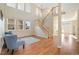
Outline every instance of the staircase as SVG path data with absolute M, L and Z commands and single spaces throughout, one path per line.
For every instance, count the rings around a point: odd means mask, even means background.
M 58 7 L 57 5 L 56 7 L 52 7 L 50 10 L 43 19 L 41 19 L 40 20 L 38 19 L 36 20 L 36 23 L 38 28 L 39 27 L 39 29 L 38 29 L 39 31 L 38 32 L 40 31 L 39 35 L 41 33 L 41 35 L 40 36 L 45 37 L 45 38 L 49 38 L 50 36 L 49 32 L 51 32 L 49 31 L 49 27 L 46 26 L 44 22 L 45 22 L 46 19 L 50 14 L 52 14 L 52 11 L 54 8 Z M 40 29 L 40 30 L 39 29 Z
M 49 36 L 49 28 L 46 26 L 41 24 L 43 23 L 39 20 L 37 20 L 36 23 L 36 31 L 37 35 L 44 38 L 48 38 Z
M 39 20 L 37 18 L 37 22 L 36 20 L 38 26 L 40 29 L 41 31 L 42 29 L 43 34 L 44 32 L 48 39 L 50 36 L 51 35 L 53 34 L 49 34 L 50 30 L 49 32 L 49 27 L 46 26 L 45 23 L 46 18 L 51 14 L 51 15 L 56 16 L 58 15 L 58 13 L 54 13 L 52 12 L 53 10 L 54 9 L 60 6 L 55 6 L 54 8 L 53 6 L 44 18 Z M 65 14 L 65 12 L 62 12 L 62 14 Z M 41 34 L 41 36 L 42 36 L 42 35 Z

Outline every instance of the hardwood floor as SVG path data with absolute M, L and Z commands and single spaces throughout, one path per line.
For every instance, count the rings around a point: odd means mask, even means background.
M 70 34 L 68 35 L 66 37 L 66 35 L 62 37 L 62 41 L 61 44 L 62 42 L 62 47 L 60 51 L 60 54 L 63 55 L 74 55 L 78 54 L 78 53 L 76 49 L 78 49 L 77 45 L 78 45 L 75 38 L 72 37 L 74 36 Z
M 40 41 L 32 44 L 30 45 L 26 45 L 24 51 L 23 49 L 19 49 L 13 53 L 15 54 L 13 55 L 47 55 L 56 54 L 60 54 L 58 53 L 59 49 L 54 46 L 54 43 L 52 38 L 48 38 L 50 39 L 40 39 Z M 7 54 L 6 51 L 8 49 L 3 49 L 3 53 L 1 54 Z
M 33 45 L 29 45 L 29 47 L 27 44 L 24 50 L 19 50 L 15 53 L 13 54 L 17 55 L 15 54 L 19 55 L 17 54 L 26 55 L 44 55 L 48 54 L 46 55 L 51 54 L 58 54 L 58 49 L 55 47 L 54 46 L 53 39 L 52 38 L 48 39 L 40 39 L 40 41 L 32 44 Z M 49 42 L 49 43 L 48 44 L 48 42 Z
M 23 50 L 24 49 L 19 49 L 14 52 L 14 55 L 74 55 L 79 54 L 79 43 L 77 42 L 76 41 L 76 40 L 69 35 L 67 36 L 63 36 L 62 43 L 62 48 L 61 49 L 57 48 L 57 37 L 55 37 L 47 39 L 44 38 L 40 39 L 41 40 L 37 42 L 30 45 L 25 45 L 25 49 Z M 7 53 L 7 49 L 3 49 L 2 52 L 3 55 L 7 55 L 10 53 Z

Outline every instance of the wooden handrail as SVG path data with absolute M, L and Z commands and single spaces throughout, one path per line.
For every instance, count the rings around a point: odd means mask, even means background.
M 41 20 L 43 21 L 39 20 L 38 21 L 38 22 L 41 28 L 43 28 L 48 35 L 49 35 L 49 28 L 46 28 L 48 27 L 44 25 L 44 22 L 45 20 L 54 8 L 59 7 L 57 6 L 53 7 L 52 7 L 45 17 Z
M 43 24 L 45 20 L 54 8 L 59 7 L 57 6 L 53 7 L 52 7 L 45 17 L 42 19 L 42 24 Z
M 48 35 L 48 39 L 49 37 L 49 28 L 46 26 L 41 24 L 43 23 L 39 20 L 36 20 L 39 22 L 37 23 L 40 27 L 41 28 L 42 28 L 44 32 Z
M 53 7 L 51 9 L 47 14 L 42 20 L 42 25 L 43 25 L 45 20 L 54 8 L 59 7 L 57 6 Z M 57 13 L 54 15 L 52 16 L 57 16 L 58 14 Z M 63 12 L 60 13 L 65 14 L 64 10 Z
M 47 28 L 43 26 L 41 26 L 44 32 L 48 34 L 49 36 L 49 32 Z
M 49 31 L 48 28 L 44 25 L 41 24 L 43 23 L 39 20 L 38 20 L 40 27 L 44 29 L 47 33 L 48 35 Z
M 49 37 L 49 28 L 46 28 L 48 27 L 44 25 L 44 23 L 46 19 L 51 12 L 54 8 L 59 7 L 57 6 L 53 7 L 52 7 L 45 17 L 41 20 L 38 20 L 40 27 L 44 29 L 44 30 L 48 35 Z M 65 12 L 62 12 L 62 14 L 65 14 Z M 58 15 L 59 14 L 55 14 L 54 16 Z
M 48 31 L 49 27 L 48 29 L 45 25 L 43 27 L 47 33 L 49 33 L 49 29 Z
M 43 21 L 39 20 L 38 20 L 40 27 L 44 29 L 44 30 L 49 36 L 49 28 L 48 28 L 43 24 L 45 20 L 53 9 L 54 8 L 58 7 L 56 6 L 57 7 L 52 7 L 51 9 L 47 14 L 42 20 Z

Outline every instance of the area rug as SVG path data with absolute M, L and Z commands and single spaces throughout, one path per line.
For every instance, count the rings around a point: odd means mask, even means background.
M 29 44 L 27 45 L 32 44 L 36 42 L 40 41 L 40 39 L 32 37 L 27 37 L 25 38 L 21 38 L 22 41 L 25 41 L 25 44 Z

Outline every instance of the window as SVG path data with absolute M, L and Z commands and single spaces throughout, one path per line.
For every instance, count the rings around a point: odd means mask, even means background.
M 31 4 L 27 4 L 29 3 L 25 4 L 25 11 L 27 12 L 31 12 Z
M 23 10 L 24 10 L 24 3 L 18 3 L 18 9 Z
M 14 19 L 8 19 L 8 23 L 7 21 L 8 25 L 7 23 L 8 27 L 8 30 L 14 30 L 15 29 L 14 24 L 15 26 L 14 22 L 15 23 Z
M 39 10 L 38 12 L 38 8 L 36 8 L 36 14 L 38 17 Z
M 30 28 L 31 23 L 28 21 L 26 21 L 25 24 L 25 28 L 28 29 Z
M 11 7 L 16 8 L 16 3 L 7 3 L 6 5 Z
M 42 17 L 42 14 L 40 9 L 36 8 L 36 15 Z
M 22 30 L 23 28 L 23 21 L 21 20 L 17 20 L 17 29 L 18 29 Z

